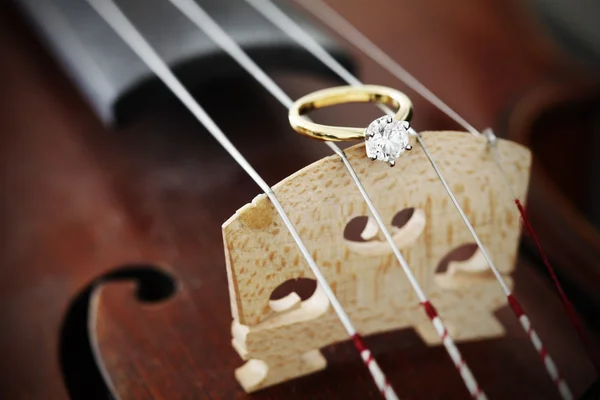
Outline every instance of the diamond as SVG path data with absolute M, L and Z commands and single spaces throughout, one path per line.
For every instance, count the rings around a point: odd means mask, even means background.
M 386 162 L 393 166 L 397 158 L 406 150 L 410 150 L 409 145 L 409 135 L 408 131 L 410 124 L 406 121 L 398 121 L 389 116 L 385 116 L 375 120 L 367 127 L 365 137 L 365 145 L 367 156 L 373 160 L 375 159 Z

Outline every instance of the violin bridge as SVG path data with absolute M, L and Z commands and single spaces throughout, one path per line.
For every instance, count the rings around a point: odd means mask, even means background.
M 235 371 L 236 378 L 245 391 L 251 392 L 324 369 L 327 362 L 318 349 L 349 339 L 347 334 L 270 201 L 262 193 L 222 225 L 232 313 L 232 345 L 246 363 Z M 435 303 L 440 315 L 457 341 L 488 339 L 502 335 L 505 331 L 493 314 L 507 300 L 474 243 L 473 239 L 419 146 L 399 159 L 395 168 L 368 160 L 362 143 L 345 150 L 346 154 L 391 232 L 395 241 L 427 294 Z M 363 336 L 413 327 L 427 345 L 439 345 L 440 338 L 434 333 L 389 245 L 372 222 L 366 204 L 337 156 L 333 155 L 315 162 L 275 185 L 273 189 L 348 315 Z M 422 137 L 484 244 L 509 283 L 516 259 L 520 234 L 519 216 L 484 137 L 476 137 L 464 132 L 423 132 Z M 526 198 L 531 162 L 530 150 L 518 144 L 498 138 L 495 149 L 504 161 L 508 181 L 519 198 Z

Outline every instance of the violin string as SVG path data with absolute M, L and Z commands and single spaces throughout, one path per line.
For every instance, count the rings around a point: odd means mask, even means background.
M 566 313 L 571 323 L 577 332 L 597 373 L 600 374 L 600 361 L 593 346 L 588 338 L 578 317 L 574 307 L 561 285 L 554 268 L 550 262 L 544 250 L 521 202 L 515 194 L 503 168 L 501 158 L 495 147 L 496 137 L 492 130 L 488 128 L 480 132 L 418 80 L 336 11 L 322 0 L 307 0 L 297 2 L 302 6 L 374 61 L 398 79 L 416 92 L 473 135 L 478 136 L 482 134 L 488 139 L 494 162 L 502 174 L 503 181 L 520 213 L 524 228 L 532 239 L 538 251 L 562 302 Z
M 520 200 L 515 194 L 504 170 L 500 156 L 495 147 L 497 139 L 492 130 L 488 128 L 480 132 L 467 121 L 413 76 L 359 30 L 330 6 L 322 0 L 308 0 L 296 2 L 306 9 L 383 68 L 431 103 L 466 130 L 475 136 L 484 135 L 488 140 L 494 161 L 501 173 L 504 183 L 520 213 L 524 228 L 531 237 L 538 251 L 559 295 L 566 313 L 571 323 L 577 332 L 597 373 L 600 374 L 600 361 L 592 344 L 587 336 L 572 304 L 562 287 L 554 269 L 547 256 Z
M 315 276 L 319 284 L 323 289 L 348 334 L 352 339 L 357 349 L 363 358 L 375 382 L 387 400 L 398 400 L 397 396 L 360 336 L 322 273 L 299 236 L 296 230 L 273 191 L 228 139 L 222 131 L 179 81 L 167 65 L 147 42 L 140 33 L 112 0 L 86 0 L 92 7 L 121 38 L 169 88 L 192 113 L 207 129 L 211 134 L 266 194 L 273 204 Z
M 520 303 L 510 289 L 481 241 L 472 225 L 428 150 L 420 134 L 410 127 L 411 132 L 416 136 L 419 143 L 430 162 L 435 172 L 454 205 L 478 246 L 506 296 L 511 309 L 520 322 L 522 327 L 532 342 L 554 384 L 557 388 L 563 399 L 573 399 L 572 393 L 566 382 L 562 377 L 550 355 L 532 326 L 529 318 L 524 312 Z M 269 0 L 245 0 L 268 20 L 291 37 L 337 74 L 350 85 L 361 86 L 362 82 L 346 69 L 313 38 L 291 18 Z M 393 111 L 384 106 L 382 107 L 389 115 L 393 115 Z
M 327 281 L 316 264 L 278 200 L 274 192 L 233 145 L 217 125 L 184 87 L 161 58 L 152 48 L 117 6 L 110 0 L 86 0 L 96 11 L 146 64 L 169 88 L 207 129 L 211 134 L 269 197 L 300 250 L 325 293 L 349 335 L 353 338 L 362 352 L 368 352 L 371 360 L 370 352 L 361 339 L 346 313 L 333 292 Z M 370 370 L 379 386 L 385 387 L 384 392 L 386 399 L 399 399 L 396 395 L 374 360 L 367 364 Z
M 336 144 L 327 141 L 326 143 L 342 160 L 379 226 L 381 231 L 390 245 L 394 254 L 398 260 L 426 313 L 464 381 L 473 399 L 486 399 L 485 394 L 480 388 L 469 368 L 433 305 L 423 291 L 407 262 L 402 255 L 393 238 L 345 154 Z M 228 53 L 233 58 L 268 91 L 288 109 L 293 106 L 293 101 L 274 80 L 265 73 L 247 54 L 224 29 L 219 26 L 200 5 L 193 0 L 168 0 L 199 28 Z M 369 360 L 370 354 L 364 353 L 362 359 Z
M 522 224 L 535 246 L 550 277 L 553 282 L 561 300 L 565 311 L 572 325 L 576 331 L 597 374 L 600 374 L 600 361 L 594 347 L 586 334 L 583 326 L 577 315 L 577 312 L 564 290 L 552 265 L 542 246 L 539 238 L 529 219 L 525 208 L 518 197 L 512 191 L 512 189 L 506 177 L 507 176 L 502 166 L 501 157 L 495 146 L 497 139 L 492 130 L 488 128 L 481 133 L 487 137 L 490 144 L 490 149 L 507 187 L 511 193 L 514 203 L 518 209 L 521 216 Z

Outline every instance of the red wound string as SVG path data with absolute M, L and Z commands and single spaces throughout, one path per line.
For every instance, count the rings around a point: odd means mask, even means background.
M 571 323 L 578 333 L 585 347 L 589 357 L 596 370 L 597 374 L 600 374 L 600 363 L 592 345 L 584 331 L 583 327 L 571 302 L 564 291 L 552 266 L 545 252 L 542 247 L 538 237 L 529 220 L 524 207 L 518 198 L 514 200 L 514 201 L 520 213 L 523 226 L 525 227 L 529 235 L 532 239 L 552 280 L 553 281 L 558 292 Z
M 564 400 L 570 400 L 574 398 L 567 384 L 561 377 L 555 364 L 544 347 L 539 337 L 532 327 L 529 319 L 524 313 L 521 307 L 515 307 L 518 303 L 508 286 L 502 274 L 496 266 L 475 230 L 445 179 L 443 178 L 439 168 L 429 153 L 420 136 L 416 136 L 422 148 L 438 176 L 440 181 L 451 199 L 466 225 L 484 257 L 506 296 L 509 303 L 514 313 L 519 320 L 524 330 L 529 336 L 533 345 L 538 352 L 549 375 L 556 386 L 560 394 Z
M 564 400 L 574 399 L 567 385 L 556 366 L 536 332 L 533 328 L 529 319 L 517 299 L 511 294 L 508 297 L 508 303 L 532 342 L 540 357 L 548 373 L 552 379 L 554 384 L 560 393 Z
M 440 335 L 441 339 L 449 354 L 456 368 L 466 384 L 472 399 L 477 400 L 482 400 L 487 398 L 477 383 L 472 377 L 471 373 L 455 344 L 449 335 L 436 310 L 430 301 L 425 301 L 421 303 L 427 315 Z
M 353 344 L 360 354 L 365 365 L 370 371 L 379 390 L 383 397 L 387 399 L 390 391 L 391 387 L 387 379 L 376 362 L 371 352 L 364 342 L 363 337 L 358 333 L 352 335 Z

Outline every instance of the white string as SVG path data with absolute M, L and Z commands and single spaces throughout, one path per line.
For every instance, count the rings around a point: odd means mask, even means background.
M 287 108 L 291 108 L 294 102 L 247 54 L 209 15 L 200 5 L 193 0 L 168 0 L 175 6 L 199 28 L 228 53 L 275 97 Z M 410 267 L 402 255 L 392 236 L 345 154 L 338 146 L 331 142 L 324 142 L 342 159 L 351 176 L 379 226 L 381 231 L 391 247 L 394 254 L 398 260 L 421 303 L 430 303 L 419 284 Z M 480 389 L 475 379 L 463 359 L 440 318 L 436 316 L 432 321 L 442 340 L 471 393 L 476 399 L 483 400 L 488 399 Z M 342 74 L 354 81 L 358 85 L 363 85 L 348 72 L 334 64 L 330 65 Z M 393 114 L 387 107 L 382 106 L 388 113 Z M 324 51 L 318 47 L 315 47 L 315 51 Z M 412 131 L 420 139 L 419 135 Z
M 403 82 L 441 110 L 448 116 L 476 137 L 482 134 L 432 92 L 415 78 L 362 33 L 327 4 L 321 0 L 303 0 L 297 2 L 302 6 L 311 12 L 315 17 L 319 18 L 339 34 Z
M 265 17 L 294 39 L 325 64 L 329 66 L 335 71 L 340 71 L 339 75 L 351 85 L 361 85 L 361 82 L 348 71 L 293 20 L 268 0 L 245 0 Z M 488 263 L 502 289 L 509 300 L 513 299 L 517 303 L 500 272 L 494 264 L 463 210 L 429 152 L 422 139 L 421 135 L 411 128 L 411 133 L 417 136 L 419 142 L 441 182 Z M 559 373 L 553 361 L 542 345 L 535 332 L 529 323 L 526 314 L 518 316 L 522 326 L 542 358 L 545 367 L 564 400 L 572 399 L 572 394 L 568 386 Z M 392 62 L 398 78 L 402 80 L 407 78 L 417 92 L 421 88 L 421 94 L 437 106 L 474 135 L 480 135 L 475 129 L 420 83 L 381 51 L 378 48 L 381 61 Z M 498 156 L 494 150 L 496 139 L 491 130 L 485 133 L 489 143 L 492 148 L 493 158 L 504 177 L 506 184 L 512 195 L 512 190 L 506 178 Z M 354 28 L 354 34 L 350 31 L 346 32 L 341 36 L 350 37 L 355 36 L 358 31 Z M 374 49 L 377 47 L 362 37 L 363 43 L 372 44 Z M 372 53 L 368 48 L 363 50 L 366 54 Z M 511 305 L 516 315 L 518 311 Z M 391 110 L 386 110 L 389 115 Z
M 460 215 L 486 260 L 505 294 L 509 296 L 511 292 L 498 269 L 497 269 L 485 247 L 476 232 L 472 224 L 471 224 L 447 182 L 443 177 L 441 172 L 422 139 L 421 135 L 411 128 L 409 129 L 416 135 L 418 141 L 430 162 L 434 170 Z
M 170 89 L 205 127 L 210 133 L 224 148 L 265 193 L 269 197 L 317 279 L 318 282 L 323 288 L 349 335 L 354 335 L 356 331 L 332 290 L 310 254 L 271 188 L 267 184 L 232 144 L 216 124 L 183 86 L 165 63 L 146 41 L 118 7 L 110 0 L 86 0 L 97 12 Z
M 200 105 L 193 98 L 160 57 L 146 41 L 139 32 L 116 5 L 110 0 L 87 0 L 91 7 L 105 20 L 122 39 L 170 89 L 205 127 L 211 134 L 269 197 L 311 269 L 319 284 L 323 289 L 348 334 L 353 338 L 357 335 L 357 331 L 330 286 L 299 236 L 273 191 L 238 151 Z M 387 400 L 395 400 L 399 399 L 378 365 L 373 359 L 369 350 L 364 348 L 361 354 L 375 381 Z
M 355 86 L 363 86 L 362 82 L 346 69 L 313 38 L 300 27 L 295 21 L 282 11 L 269 0 L 245 0 L 270 21 L 295 40 L 316 57 L 333 70 L 344 80 L 349 84 Z M 423 149 L 435 172 L 462 218 L 497 279 L 502 289 L 507 296 L 512 294 L 500 272 L 491 258 L 472 225 L 442 174 L 435 161 L 432 157 L 424 143 L 420 134 L 411 128 L 411 133 L 417 136 L 419 143 Z M 393 111 L 386 108 L 387 115 L 393 115 Z
M 497 139 L 490 127 L 480 132 L 425 86 L 355 27 L 327 4 L 321 0 L 305 0 L 298 3 L 311 12 L 314 16 L 322 21 L 393 75 L 427 100 L 473 135 L 478 136 L 482 135 L 487 138 L 494 162 L 499 170 L 504 184 L 514 200 L 518 198 L 509 182 L 501 161 L 501 157 L 496 148 Z M 505 283 L 499 280 L 506 294 Z M 494 269 L 494 274 L 498 277 L 498 271 Z M 279 17 L 273 13 L 272 17 Z M 473 228 L 468 225 L 469 231 Z M 488 259 L 487 252 L 484 258 Z
M 224 49 L 288 109 L 294 104 L 293 100 L 252 60 L 230 36 L 193 0 L 168 0 L 173 4 L 212 39 Z M 414 287 L 420 301 L 427 301 L 426 297 L 413 274 L 408 264 L 400 252 L 384 222 L 371 200 L 342 149 L 332 142 L 324 142 L 342 159 L 372 213 L 382 232 L 390 244 L 394 253 L 407 274 L 410 282 Z
M 430 90 L 419 81 L 374 43 L 330 6 L 321 0 L 304 0 L 297 2 L 302 6 L 355 46 L 394 76 L 423 97 L 474 136 L 484 135 L 488 140 L 491 149 L 494 162 L 501 172 L 504 184 L 513 198 L 518 199 L 507 179 L 500 157 L 495 147 L 496 137 L 490 128 L 480 132 Z M 353 82 L 353 76 L 348 77 L 346 71 L 341 67 L 340 75 L 349 82 Z M 337 73 L 339 68 L 334 63 L 322 61 L 328 65 L 334 66 Z M 280 17 L 275 13 L 269 14 L 274 18 Z M 316 47 L 312 43 L 310 47 Z

